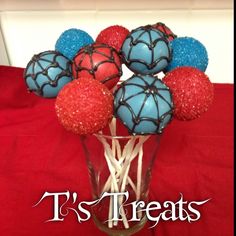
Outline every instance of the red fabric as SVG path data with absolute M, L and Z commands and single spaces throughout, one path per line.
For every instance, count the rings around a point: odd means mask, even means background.
M 104 235 L 95 226 L 92 220 L 79 224 L 73 215 L 68 215 L 63 222 L 43 222 L 52 216 L 52 201 L 43 201 L 38 207 L 32 207 L 41 197 L 45 191 L 64 191 L 68 190 L 78 192 L 80 200 L 90 200 L 88 173 L 78 136 L 69 133 L 60 126 L 57 120 L 54 108 L 55 99 L 44 99 L 28 93 L 22 77 L 24 69 L 0 66 L 0 187 L 1 191 L 0 198 L 0 235 L 9 236 L 32 236 L 50 235 L 54 236 L 69 235 Z M 225 84 L 214 84 L 215 94 L 214 102 L 207 113 L 200 118 L 189 122 L 185 122 L 173 120 L 162 136 L 160 148 L 154 167 L 150 193 L 151 199 L 157 201 L 178 200 L 181 192 L 186 200 L 203 200 L 211 198 L 209 202 L 200 208 L 202 216 L 200 220 L 192 223 L 176 221 L 177 222 L 162 221 L 152 229 L 148 229 L 149 223 L 138 235 L 151 235 L 166 236 L 179 235 L 184 236 L 188 235 L 195 236 L 228 236 L 233 235 L 233 85 Z

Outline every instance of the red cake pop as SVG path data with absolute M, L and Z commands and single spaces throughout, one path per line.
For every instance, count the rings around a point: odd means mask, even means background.
M 203 113 L 207 111 L 213 100 L 214 91 L 213 90 L 213 86 L 209 79 L 205 73 L 196 68 L 192 67 L 178 67 L 170 72 L 163 78 L 163 82 L 169 87 L 171 91 L 173 96 L 174 110 L 174 117 L 180 120 L 191 120 L 199 117 Z
M 114 48 L 119 52 L 125 39 L 129 33 L 129 30 L 122 26 L 116 25 L 114 25 L 106 28 L 99 33 L 96 39 L 96 42 L 106 44 Z
M 166 37 L 169 41 L 170 41 L 177 37 L 170 29 L 170 28 L 167 27 L 164 23 L 160 22 L 157 23 L 151 26 L 154 28 L 162 32 Z
M 83 135 L 95 133 L 104 128 L 108 123 L 111 119 L 113 114 L 113 96 L 111 92 L 102 84 L 96 80 L 82 77 L 78 80 L 74 80 L 66 85 L 59 93 L 57 97 L 55 106 L 57 115 L 60 123 L 64 126 L 66 130 L 71 131 L 76 134 Z
M 115 49 L 107 45 L 103 44 L 91 44 L 81 49 L 75 57 L 72 65 L 72 69 L 74 78 L 86 77 L 91 78 L 98 80 L 104 84 L 110 89 L 114 87 L 118 82 L 122 74 L 121 65 L 121 60 L 119 55 Z

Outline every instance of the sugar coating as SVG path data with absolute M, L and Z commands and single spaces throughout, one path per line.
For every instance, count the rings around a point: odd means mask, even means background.
M 104 29 L 99 33 L 96 39 L 96 42 L 99 43 L 103 43 L 108 45 L 114 48 L 119 52 L 125 39 L 129 33 L 129 30 L 122 26 L 116 25 L 112 26 L 111 26 Z
M 69 29 L 63 32 L 58 39 L 55 46 L 55 49 L 61 53 L 69 59 L 72 60 L 77 53 L 81 48 L 85 46 L 93 43 L 94 41 L 90 35 L 86 32 L 85 31 L 73 28 L 71 29 Z
M 191 37 L 178 37 L 171 41 L 170 45 L 172 49 L 172 59 L 168 65 L 166 69 L 166 71 L 170 71 L 178 67 L 183 66 L 191 66 L 197 68 L 202 71 L 205 72 L 206 69 L 208 65 L 208 54 L 206 49 L 204 45 L 199 41 Z
M 201 116 L 205 112 L 206 112 L 213 101 L 214 93 L 213 86 L 208 77 L 205 73 L 196 68 L 192 67 L 179 67 L 168 73 L 166 75 L 163 79 L 163 81 L 170 89 L 172 93 L 174 106 L 174 117 L 180 120 L 192 120 L 197 118 Z
M 104 128 L 108 123 L 111 119 L 113 114 L 113 96 L 111 92 L 107 88 L 107 87 L 96 80 L 92 79 L 84 78 L 80 78 L 75 80 L 68 84 L 62 89 L 57 97 L 55 107 L 59 122 L 63 125 L 65 129 L 72 132 L 76 134 L 83 135 L 95 133 Z

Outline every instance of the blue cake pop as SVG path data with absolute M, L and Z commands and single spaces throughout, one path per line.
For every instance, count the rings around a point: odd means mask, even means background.
M 163 70 L 168 64 L 171 59 L 171 50 L 168 39 L 163 35 L 163 33 L 149 25 L 141 27 L 131 31 L 125 40 L 122 46 L 122 53 L 125 63 L 129 69 L 136 73 L 147 75 L 145 74 L 155 74 Z
M 55 46 L 55 49 L 61 53 L 69 59 L 72 60 L 79 50 L 83 47 L 90 44 L 94 43 L 94 41 L 91 36 L 87 33 L 85 31 L 73 28 L 71 29 L 69 29 L 63 32 L 58 39 Z
M 206 69 L 208 64 L 208 56 L 207 51 L 205 47 L 202 43 L 195 39 L 191 37 L 178 37 L 171 41 L 170 44 L 172 48 L 173 52 L 172 59 L 167 68 L 166 69 L 167 72 L 172 70 L 178 67 L 185 66 L 189 66 L 197 68 L 202 71 L 205 72 Z
M 72 80 L 71 63 L 67 58 L 60 53 L 55 51 L 46 51 L 39 54 L 33 56 L 26 68 L 24 72 L 24 77 L 29 90 L 35 93 L 36 95 L 41 96 L 48 98 L 52 98 L 57 96 L 58 92 L 60 91 L 63 86 Z
M 115 115 L 119 117 L 123 123 L 128 129 L 131 134 L 156 134 L 162 133 L 163 130 L 170 121 L 172 116 L 173 108 L 172 96 L 168 88 L 162 81 L 155 77 L 148 75 L 134 75 L 130 78 L 122 83 L 118 90 L 116 91 L 114 101 Z

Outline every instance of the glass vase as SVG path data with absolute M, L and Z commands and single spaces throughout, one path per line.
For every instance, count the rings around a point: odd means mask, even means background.
M 92 216 L 97 227 L 109 235 L 132 235 L 141 230 L 147 220 L 145 215 L 145 211 L 142 211 L 140 206 L 134 210 L 132 202 L 143 201 L 146 205 L 148 201 L 149 186 L 151 177 L 151 172 L 153 165 L 153 161 L 156 159 L 160 135 L 151 135 L 145 136 L 141 135 L 131 136 L 121 136 L 107 135 L 101 133 L 82 137 L 81 139 L 85 154 L 92 188 L 92 195 L 93 199 L 103 199 L 91 208 Z M 104 193 L 107 195 L 105 198 Z

